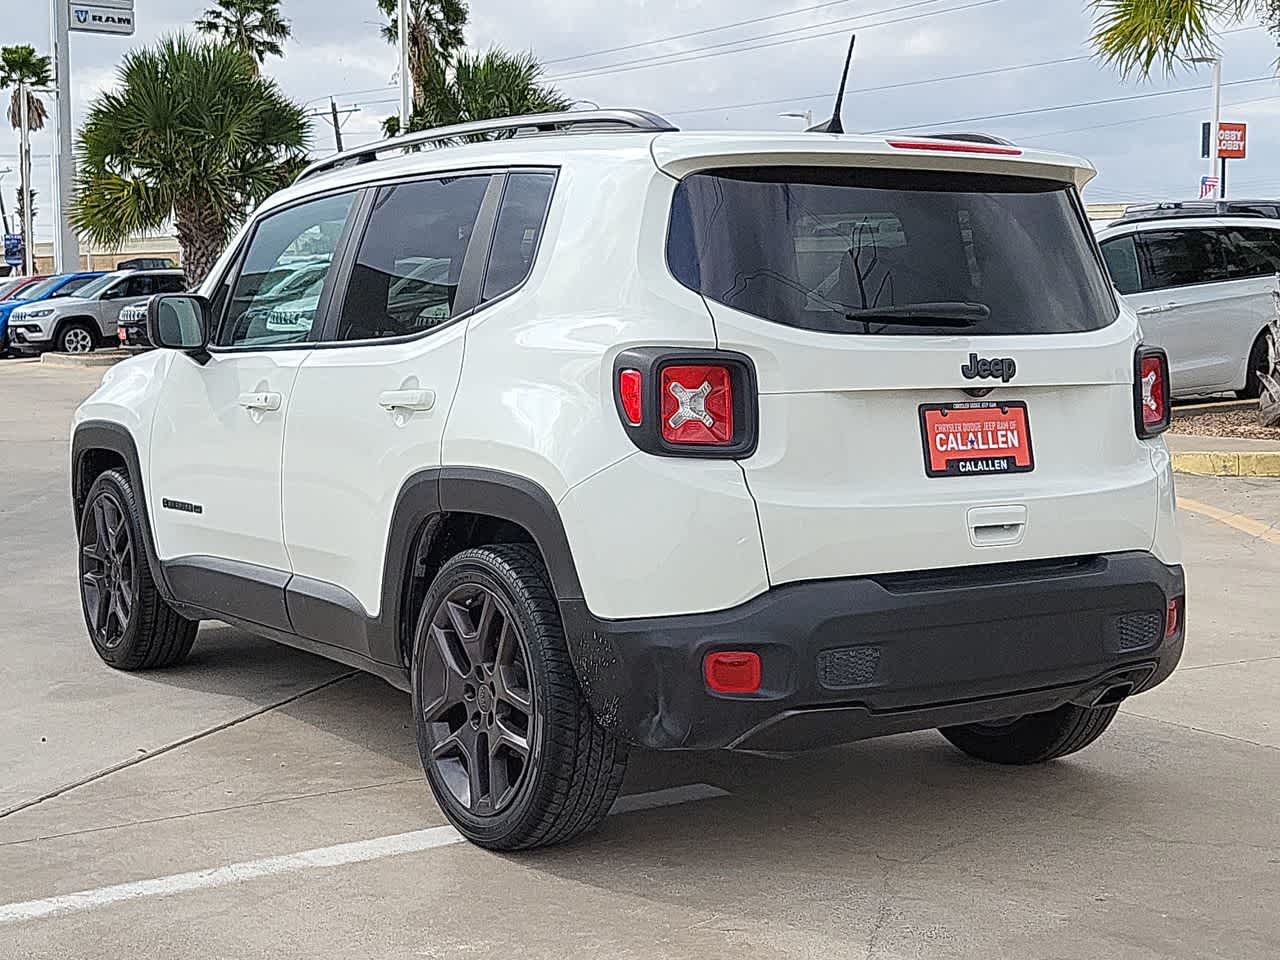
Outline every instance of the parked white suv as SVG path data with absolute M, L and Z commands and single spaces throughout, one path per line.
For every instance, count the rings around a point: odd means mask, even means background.
M 1162 218 L 1154 212 L 1119 220 L 1096 233 L 1116 287 L 1138 315 L 1145 342 L 1162 347 L 1168 355 L 1174 397 L 1183 397 L 1230 392 L 1249 398 L 1260 396 L 1260 374 L 1268 368 L 1267 326 L 1276 309 L 1274 296 L 1280 267 L 1280 221 L 1260 216 L 1175 215 Z
M 153 295 L 178 292 L 187 287 L 181 270 L 126 270 L 102 275 L 83 287 L 72 296 L 51 298 L 18 309 L 10 316 L 9 333 L 11 345 L 20 352 L 33 354 L 53 350 L 68 353 L 86 353 L 105 345 L 115 346 L 119 316 L 126 307 L 143 302 Z
M 117 365 L 77 413 L 71 457 L 86 622 L 99 655 L 121 670 L 173 665 L 189 652 L 199 619 L 214 618 L 374 673 L 409 691 L 428 783 L 451 822 L 479 845 L 511 849 L 565 841 L 600 822 L 619 789 L 628 747 L 785 751 L 933 727 L 971 756 L 1014 765 L 1050 760 L 1086 746 L 1112 722 L 1120 701 L 1167 678 L 1183 649 L 1183 588 L 1169 455 L 1158 436 L 1169 420 L 1165 356 L 1140 344 L 1135 315 L 1116 300 L 1077 193 L 1093 171 L 1078 159 L 984 142 L 807 134 L 680 133 L 649 113 L 606 110 L 495 122 L 419 134 L 320 163 L 259 209 L 195 296 L 159 296 L 150 305 L 152 351 Z M 283 262 L 328 263 L 315 308 L 278 326 L 259 302 Z M 520 136 L 386 157 L 402 146 L 497 131 Z

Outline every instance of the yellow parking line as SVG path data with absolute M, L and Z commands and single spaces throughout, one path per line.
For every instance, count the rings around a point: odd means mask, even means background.
M 1280 545 L 1280 533 L 1275 526 L 1241 514 L 1229 512 L 1193 499 L 1178 497 L 1177 504 L 1179 508 L 1222 523 L 1255 538 Z

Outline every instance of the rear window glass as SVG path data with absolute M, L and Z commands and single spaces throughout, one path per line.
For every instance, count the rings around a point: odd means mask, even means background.
M 689 176 L 676 188 L 668 240 L 668 263 L 677 280 L 716 302 L 775 322 L 816 331 L 863 334 L 1027 334 L 1066 333 L 1101 329 L 1116 320 L 1117 306 L 1071 186 L 1058 182 L 987 175 L 804 167 L 728 168 Z

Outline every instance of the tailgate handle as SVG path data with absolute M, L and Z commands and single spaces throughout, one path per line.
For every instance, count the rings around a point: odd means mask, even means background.
M 974 547 L 1013 545 L 1021 542 L 1025 533 L 1027 516 L 1027 508 L 1021 504 L 1002 506 L 971 508 L 967 513 L 970 541 Z

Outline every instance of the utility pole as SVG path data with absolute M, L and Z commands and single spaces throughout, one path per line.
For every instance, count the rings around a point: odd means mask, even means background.
M 1222 60 L 1220 56 L 1213 61 L 1213 78 L 1212 85 L 1213 107 L 1210 136 L 1210 151 L 1209 167 L 1211 177 L 1215 171 L 1215 163 L 1218 159 L 1221 103 L 1221 84 Z M 1223 171 L 1219 181 L 1219 198 L 1225 197 L 1225 160 L 1222 164 Z
M 400 63 L 401 102 L 400 107 L 400 134 L 409 133 L 412 111 L 412 89 L 413 83 L 410 67 L 409 8 L 410 0 L 399 0 L 399 19 L 398 28 Z
M 344 149 L 341 128 L 341 118 L 345 117 L 360 111 L 358 105 L 339 109 L 331 96 L 329 109 L 317 109 L 307 114 L 307 118 L 323 119 L 332 124 L 336 148 L 339 153 Z
M 20 184 L 22 207 L 22 230 L 24 257 L 24 275 L 29 276 L 34 275 L 34 240 L 31 181 L 31 156 L 29 118 L 29 89 L 26 83 L 20 81 L 18 85 L 20 130 Z
M 343 146 L 338 108 L 335 101 L 331 96 L 330 103 L 331 113 L 336 149 L 340 154 L 343 150 Z
M 55 272 L 68 272 L 78 268 L 80 259 L 78 237 L 69 217 L 75 169 L 72 147 L 72 116 L 69 39 L 70 31 L 70 13 L 68 0 L 50 0 L 50 22 L 56 74 L 56 92 L 55 133 L 57 141 L 53 170 L 54 258 Z

